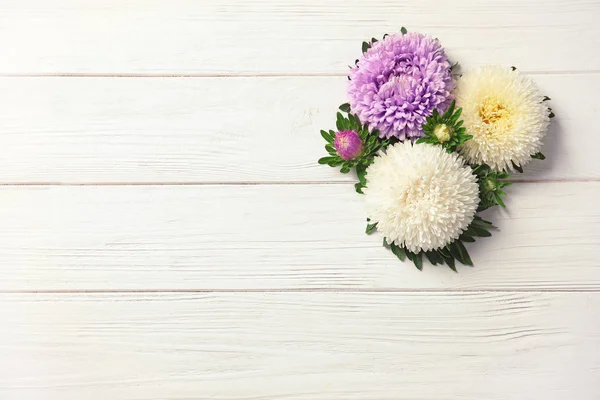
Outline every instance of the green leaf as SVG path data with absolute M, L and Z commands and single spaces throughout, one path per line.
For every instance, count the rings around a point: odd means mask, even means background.
M 464 144 L 465 142 L 473 138 L 473 136 L 471 135 L 464 135 L 459 138 L 458 143 L 460 145 Z
M 475 242 L 475 239 L 473 237 L 469 236 L 467 236 L 463 234 L 459 238 L 461 241 L 470 243 Z
M 429 251 L 424 253 L 427 258 L 432 265 L 443 264 L 444 260 L 441 255 L 436 252 L 438 251 Z
M 514 163 L 514 161 L 511 161 L 513 168 L 520 173 L 523 173 L 523 170 L 521 166 Z
M 350 112 L 350 105 L 349 103 L 345 103 L 341 105 L 340 104 L 339 109 L 342 111 L 348 113 Z
M 485 220 L 478 216 L 475 216 L 473 221 L 472 223 L 479 226 L 489 229 L 495 229 L 496 227 L 490 222 Z
M 335 157 L 322 157 L 324 158 L 320 158 L 318 161 L 319 164 L 328 164 L 337 160 L 337 158 Z
M 450 251 L 449 251 L 447 246 L 440 248 L 437 250 L 441 256 L 445 258 L 452 257 Z
M 455 107 L 455 100 L 453 100 L 450 105 L 447 111 L 443 114 L 442 119 L 446 119 L 453 115 Z
M 446 263 L 449 267 L 451 269 L 455 272 L 457 272 L 457 270 L 455 266 L 455 262 L 454 258 L 450 255 L 446 257 L 444 257 L 444 259 Z
M 490 223 L 481 219 L 480 217 L 476 216 L 467 229 L 463 234 L 463 236 L 480 237 L 489 237 L 493 235 L 487 230 L 495 227 Z
M 389 246 L 393 254 L 397 256 L 402 262 L 406 259 L 407 254 L 404 248 L 397 245 L 393 243 L 392 242 Z M 384 242 L 385 244 L 385 240 L 384 238 Z
M 327 144 L 325 147 L 326 151 L 333 155 L 336 155 L 337 152 L 334 146 L 330 144 Z
M 334 136 L 333 138 L 330 134 L 323 130 L 320 131 L 322 137 L 329 143 L 332 144 L 334 143 Z
M 368 42 L 363 42 L 362 45 L 362 52 L 365 53 L 366 53 L 371 46 L 370 45 Z
M 530 156 L 534 159 L 545 160 L 546 157 L 540 152 L 536 153 Z
M 407 33 L 407 29 L 404 27 L 402 27 L 401 30 L 400 30 L 403 35 L 405 35 Z
M 345 174 L 350 172 L 350 167 L 346 166 L 343 166 L 340 171 L 340 172 Z
M 374 144 L 375 144 L 376 140 L 377 142 L 377 137 L 373 135 L 372 136 L 371 135 L 367 141 L 367 144 L 370 146 Z
M 451 255 L 460 262 L 462 262 L 461 258 L 462 258 L 460 253 L 456 247 L 455 244 L 455 242 L 454 242 L 450 244 L 445 247 L 449 250 Z
M 336 124 L 336 128 L 340 131 L 344 130 L 345 128 L 345 121 L 341 113 L 339 111 L 337 114 Z
M 348 114 L 347 119 L 346 125 L 351 129 L 355 129 L 355 122 L 354 117 L 352 114 Z
M 422 252 L 416 253 L 416 254 L 409 251 L 408 250 L 407 255 L 409 258 L 414 264 L 417 269 L 422 270 L 423 266 L 422 261 Z
M 489 237 L 493 235 L 489 232 L 489 231 L 482 227 L 473 225 L 469 227 L 468 231 L 472 232 L 471 236 L 482 237 Z
M 450 119 L 450 123 L 453 124 L 455 124 L 458 120 L 462 113 L 463 108 L 458 108 L 455 113 L 454 113 Z M 462 122 L 461 120 L 460 125 L 454 127 L 456 128 L 460 128 L 461 125 L 462 127 Z
M 358 164 L 356 168 L 357 176 L 361 184 L 366 185 L 367 181 L 366 180 L 366 166 L 365 166 L 362 164 Z
M 378 40 L 376 38 L 372 38 L 371 41 L 371 43 L 376 43 Z
M 495 193 L 494 196 L 495 199 L 498 204 L 499 205 L 504 208 L 506 208 L 505 204 L 502 199 L 501 197 L 502 196 L 497 193 Z
M 366 234 L 370 234 L 376 231 L 377 225 L 377 223 L 372 223 L 374 224 L 367 224 L 366 230 Z
M 466 265 L 473 266 L 473 263 L 465 247 L 461 241 L 458 240 L 453 243 L 455 247 L 460 255 L 460 258 L 456 258 L 462 263 Z

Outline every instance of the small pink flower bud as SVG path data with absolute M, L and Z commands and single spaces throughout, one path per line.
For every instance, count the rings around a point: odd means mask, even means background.
M 334 142 L 334 146 L 341 158 L 345 160 L 351 160 L 357 158 L 361 154 L 363 147 L 362 141 L 356 131 L 350 130 L 346 131 L 341 131 L 336 134 Z

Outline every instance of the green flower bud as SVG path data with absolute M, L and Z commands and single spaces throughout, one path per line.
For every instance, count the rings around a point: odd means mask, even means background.
M 450 139 L 452 134 L 452 130 L 448 125 L 444 124 L 438 124 L 434 129 L 434 134 L 440 143 L 442 143 L 446 142 Z

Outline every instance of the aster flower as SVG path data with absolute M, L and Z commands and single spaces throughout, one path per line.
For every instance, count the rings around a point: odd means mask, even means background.
M 459 120 L 462 110 L 460 108 L 455 111 L 455 101 L 452 101 L 451 105 L 443 115 L 438 114 L 438 110 L 434 110 L 432 117 L 427 117 L 426 122 L 423 126 L 424 136 L 418 139 L 416 143 L 425 143 L 441 145 L 449 153 L 455 151 L 458 146 L 463 144 L 472 138 L 472 135 L 467 135 L 464 127 L 462 127 L 463 121 Z
M 361 139 L 358 133 L 354 130 L 345 130 L 336 133 L 334 140 L 334 147 L 342 159 L 347 161 L 352 160 L 358 157 L 361 153 L 363 148 L 363 144 Z
M 350 69 L 348 88 L 349 103 L 342 105 L 337 115 L 336 130 L 321 131 L 328 156 L 319 159 L 318 163 L 340 168 L 341 173 L 356 171 L 358 182 L 355 186 L 357 192 L 365 194 L 367 221 L 366 233 L 381 232 L 384 244 L 401 260 L 409 259 L 421 270 L 425 258 L 434 265 L 446 264 L 456 272 L 455 262 L 474 265 L 464 244 L 491 235 L 493 225 L 475 214 L 493 206 L 505 207 L 504 198 L 510 170 L 523 171 L 521 167 L 532 159 L 545 159 L 540 150 L 549 122 L 555 113 L 543 103 L 551 98 L 542 96 L 532 81 L 507 68 L 489 66 L 467 73 L 455 84 L 452 75 L 453 68 L 438 40 L 416 33 L 408 33 L 403 27 L 400 34 L 384 37 L 380 42 L 374 38 L 362 45 L 363 54 Z
M 503 189 L 504 188 L 513 184 L 505 179 L 510 178 L 508 173 L 501 171 L 495 171 L 486 165 L 479 165 L 473 168 L 474 173 L 477 175 L 479 183 L 481 201 L 478 210 L 478 212 L 497 205 L 502 207 L 506 207 L 503 198 L 506 194 Z
M 408 142 L 388 146 L 373 162 L 367 169 L 368 184 L 365 190 L 367 213 L 371 221 L 384 236 L 387 243 L 393 245 L 395 249 L 405 249 L 412 255 L 439 250 L 456 241 L 472 222 L 479 202 L 479 189 L 476 177 L 470 167 L 464 165 L 463 160 L 455 153 L 447 153 L 442 147 L 425 144 L 412 144 Z
M 486 164 L 496 171 L 517 169 L 518 170 L 540 151 L 549 123 L 550 109 L 542 102 L 546 99 L 530 79 L 509 68 L 498 66 L 487 66 L 468 72 L 458 80 L 456 90 L 456 105 L 463 108 L 462 117 L 467 133 L 474 137 L 459 148 L 460 153 L 472 164 Z
M 451 65 L 443 49 L 438 41 L 418 33 L 389 35 L 382 40 L 373 43 L 360 58 L 350 72 L 348 92 L 352 112 L 358 115 L 362 122 L 379 131 L 381 137 L 389 138 L 395 137 L 401 140 L 421 137 L 423 133 L 422 126 L 436 108 L 441 114 L 448 107 L 452 99 L 454 84 L 451 73 Z
M 362 124 L 357 117 L 349 112 L 349 104 L 342 104 L 339 109 L 348 115 L 344 116 L 341 112 L 337 113 L 336 127 L 339 131 L 329 130 L 330 131 L 321 130 L 321 135 L 326 141 L 325 149 L 330 155 L 319 159 L 317 163 L 328 165 L 332 167 L 341 167 L 340 172 L 348 173 L 355 167 L 359 181 L 355 186 L 357 192 L 362 194 L 362 189 L 366 184 L 366 167 L 371 164 L 375 155 L 380 149 L 388 144 L 388 141 L 380 139 L 376 130 L 370 132 L 368 126 Z

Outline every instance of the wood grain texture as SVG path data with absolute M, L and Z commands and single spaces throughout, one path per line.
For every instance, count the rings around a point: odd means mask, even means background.
M 361 195 L 355 194 L 351 185 L 162 186 L 6 187 L 0 189 L 0 255 L 5 268 L 0 269 L 0 290 L 10 290 L 219 289 L 345 288 L 501 289 L 600 289 L 600 262 L 597 256 L 600 249 L 600 214 L 593 200 L 600 196 L 600 183 L 596 182 L 516 184 L 508 193 L 508 212 L 491 212 L 486 214 L 499 228 L 492 238 L 481 240 L 469 246 L 476 268 L 463 267 L 458 274 L 444 267 L 426 265 L 422 273 L 409 264 L 403 264 L 381 245 L 381 236 L 364 234 L 366 224 Z
M 52 0 L 2 0 L 0 4 L 0 60 L 0 73 L 19 74 L 56 73 L 215 74 L 344 73 L 359 55 L 361 41 L 399 31 L 401 26 L 438 37 L 449 50 L 450 56 L 468 66 L 490 63 L 515 64 L 527 71 L 579 71 L 600 70 L 600 60 L 592 49 L 599 46 L 600 28 L 597 22 L 600 11 L 599 2 L 584 0 L 491 0 L 475 2 L 469 0 L 424 2 L 417 0 L 382 0 L 365 2 L 360 0 L 303 1 L 293 0 L 274 2 L 267 0 L 179 0 L 167 2 L 160 0 Z
M 283 0 L 0 0 L 0 195 L 0 400 L 559 400 L 597 400 L 600 389 L 600 260 L 600 214 L 594 200 L 600 196 L 600 167 L 596 94 L 600 91 L 599 2 L 586 0 L 457 0 L 452 2 L 408 0 Z M 366 236 L 362 199 L 353 192 L 352 177 L 316 164 L 324 149 L 318 130 L 333 124 L 336 107 L 344 101 L 347 67 L 359 54 L 362 40 L 399 30 L 402 25 L 438 37 L 465 69 L 486 63 L 515 65 L 532 76 L 548 96 L 557 115 L 543 149 L 548 161 L 533 163 L 509 191 L 508 210 L 485 215 L 500 227 L 493 237 L 468 247 L 477 267 L 452 270 L 427 265 L 422 273 L 381 247 L 380 236 Z
M 276 78 L 208 78 L 204 79 L 112 78 L 0 78 L 0 132 L 3 138 L 0 154 L 0 183 L 53 182 L 75 183 L 124 182 L 311 182 L 352 181 L 356 179 L 315 162 L 320 157 L 326 155 L 319 129 L 334 128 L 336 107 L 345 100 L 346 79 L 342 77 L 282 77 Z M 600 179 L 600 158 L 595 156 L 600 132 L 595 121 L 599 110 L 594 97 L 600 89 L 600 74 L 570 76 L 546 75 L 533 77 L 544 92 L 554 99 L 550 102 L 556 114 L 545 142 L 546 162 L 534 161 L 526 168 L 526 174 L 515 179 Z
M 599 293 L 447 293 L 365 294 L 351 293 L 226 293 L 199 295 L 170 294 L 0 295 L 0 316 L 4 326 L 0 333 L 0 396 L 3 400 L 208 399 L 285 399 L 460 400 L 467 399 L 506 400 L 563 400 L 576 393 L 578 399 L 592 400 L 600 391 L 600 323 L 596 315 L 600 304 Z

